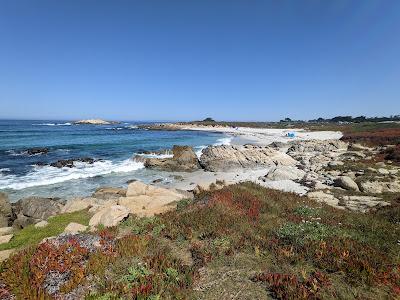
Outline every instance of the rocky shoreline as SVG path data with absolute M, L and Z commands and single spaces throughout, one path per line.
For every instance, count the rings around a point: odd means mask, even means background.
M 203 150 L 199 158 L 190 146 L 174 146 L 171 151 L 160 152 L 164 158 L 151 157 L 152 153 L 144 153 L 133 158 L 149 168 L 165 172 L 176 178 L 175 182 L 154 181 L 152 185 L 130 179 L 127 188 L 111 187 L 101 187 L 88 197 L 80 197 L 68 200 L 56 198 L 28 197 L 11 204 L 6 194 L 0 192 L 0 259 L 9 275 L 13 267 L 30 249 L 34 249 L 33 254 L 28 254 L 29 264 L 42 280 L 37 287 L 52 297 L 66 299 L 80 299 L 89 290 L 99 291 L 98 287 L 104 282 L 101 272 L 96 275 L 97 287 L 91 287 L 93 267 L 99 257 L 112 269 L 108 259 L 120 259 L 125 272 L 135 255 L 137 247 L 160 247 L 160 253 L 170 253 L 172 260 L 198 269 L 198 248 L 208 237 L 207 226 L 225 226 L 226 214 L 233 214 L 227 223 L 236 228 L 236 223 L 247 220 L 244 226 L 246 234 L 260 214 L 261 200 L 254 196 L 262 192 L 265 201 L 263 210 L 270 215 L 262 220 L 264 226 L 284 239 L 298 233 L 299 238 L 329 236 L 330 228 L 320 222 L 319 214 L 331 214 L 340 227 L 333 235 L 342 230 L 341 223 L 345 214 L 356 220 L 384 212 L 388 213 L 388 207 L 393 206 L 400 192 L 400 167 L 389 160 L 379 161 L 374 160 L 392 146 L 367 147 L 338 140 L 305 140 L 286 143 L 275 142 L 267 146 L 255 145 L 231 145 L 209 146 Z M 225 248 L 228 244 L 225 239 L 226 232 L 235 235 L 236 229 L 216 231 L 221 237 L 212 237 L 212 245 L 205 244 L 203 257 L 207 257 L 209 247 Z M 3 278 L 0 286 L 9 299 L 13 299 L 12 289 L 2 283 L 15 284 Z M 299 195 L 271 190 L 262 187 L 285 190 L 293 186 Z M 288 218 L 287 225 L 270 224 L 277 217 Z M 185 246 L 180 243 L 182 233 L 194 240 Z M 64 292 L 63 287 L 80 277 L 77 285 Z M 198 234 L 192 235 L 192 224 L 201 224 Z M 282 206 L 277 216 L 270 205 Z M 73 272 L 59 266 L 68 266 L 75 268 Z M 163 278 L 168 281 L 170 277 L 165 273 Z M 133 243 L 128 245 L 124 244 L 127 239 Z M 160 255 L 160 260 L 164 263 L 165 257 Z M 253 190 L 254 194 L 247 192 L 248 188 Z M 183 253 L 178 247 L 186 247 Z M 296 212 L 288 215 L 288 210 Z M 200 278 L 205 278 L 199 270 Z M 35 281 L 31 277 L 29 284 Z M 48 269 L 41 270 L 42 265 Z M 72 254 L 68 249 L 74 249 Z
M 400 168 L 390 161 L 374 163 L 370 161 L 386 147 L 367 147 L 338 140 L 305 140 L 286 143 L 274 143 L 268 146 L 248 145 L 233 145 L 209 146 L 203 150 L 202 154 L 199 158 L 190 146 L 173 146 L 172 157 L 157 158 L 138 155 L 134 159 L 144 163 L 145 167 L 175 174 L 177 179 L 175 183 L 165 183 L 161 180 L 154 182 L 154 186 L 135 181 L 130 182 L 127 189 L 108 187 L 100 188 L 89 197 L 77 198 L 67 201 L 55 198 L 28 197 L 11 204 L 4 193 L 0 193 L 0 244 L 9 242 L 13 236 L 13 232 L 32 224 L 45 227 L 48 219 L 62 213 L 69 213 L 88 208 L 92 216 L 89 225 L 93 228 L 99 225 L 106 226 L 114 226 L 131 214 L 139 216 L 150 216 L 175 209 L 177 202 L 204 191 L 222 189 L 225 185 L 247 181 L 252 181 L 266 187 L 284 190 L 291 186 L 297 186 L 303 195 L 318 202 L 324 203 L 339 209 L 363 212 L 389 206 L 388 195 L 400 193 Z M 82 224 L 73 224 L 67 228 L 67 232 L 87 230 Z

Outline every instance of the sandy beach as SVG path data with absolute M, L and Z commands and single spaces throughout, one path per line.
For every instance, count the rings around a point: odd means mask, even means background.
M 261 128 L 235 127 L 211 126 L 193 125 L 189 126 L 174 124 L 167 124 L 177 130 L 207 131 L 223 133 L 228 136 L 225 143 L 227 145 L 241 145 L 250 144 L 264 146 L 270 145 L 272 143 L 286 143 L 305 140 L 338 140 L 342 137 L 342 133 L 337 131 L 306 131 L 302 129 L 283 129 Z M 291 180 L 260 180 L 259 178 L 266 176 L 273 167 L 261 167 L 249 169 L 239 169 L 231 171 L 217 172 L 209 172 L 204 170 L 200 170 L 190 173 L 177 172 L 173 174 L 183 178 L 181 181 L 163 182 L 158 185 L 184 190 L 193 190 L 197 185 L 205 187 L 216 181 L 224 181 L 228 184 L 250 181 L 257 183 L 265 187 L 276 189 L 287 192 L 293 192 L 302 195 L 308 192 L 308 188 Z M 288 147 L 282 147 L 280 151 L 285 152 Z M 294 133 L 294 137 L 288 137 L 288 133 Z
M 172 128 L 183 130 L 206 131 L 224 133 L 232 137 L 231 144 L 241 144 L 248 143 L 260 145 L 268 145 L 274 142 L 279 142 L 286 143 L 290 141 L 305 140 L 335 140 L 339 139 L 344 135 L 338 131 L 307 131 L 303 129 L 285 129 L 263 128 L 236 127 L 216 126 L 192 125 L 187 125 L 171 124 Z M 294 137 L 288 137 L 288 133 L 294 133 Z

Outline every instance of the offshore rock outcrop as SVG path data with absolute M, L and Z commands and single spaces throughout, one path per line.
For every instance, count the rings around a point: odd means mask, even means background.
M 80 120 L 73 123 L 76 125 L 106 125 L 119 124 L 119 122 L 113 121 L 109 121 L 98 119 L 89 119 L 85 120 Z

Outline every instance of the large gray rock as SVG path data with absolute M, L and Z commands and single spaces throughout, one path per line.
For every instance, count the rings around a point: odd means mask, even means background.
M 0 192 L 0 227 L 6 227 L 10 225 L 12 221 L 13 214 L 11 204 L 9 203 L 7 194 Z
M 397 181 L 388 182 L 374 181 L 365 181 L 359 183 L 361 191 L 365 193 L 377 194 L 384 193 L 400 193 L 400 183 Z
M 306 141 L 295 141 L 290 143 L 291 146 L 287 149 L 287 154 L 298 161 L 306 169 L 312 171 L 319 171 L 329 164 L 333 165 L 340 164 L 340 160 L 337 159 L 346 151 L 348 147 L 348 143 L 343 142 L 338 140 L 310 140 Z
M 95 227 L 99 225 L 102 225 L 106 227 L 112 227 L 117 225 L 123 220 L 128 217 L 129 213 L 130 213 L 129 209 L 123 206 L 119 205 L 112 205 L 114 206 L 106 207 L 104 208 L 99 211 L 90 219 L 89 224 L 91 227 Z
M 339 204 L 344 206 L 348 209 L 354 211 L 367 212 L 371 210 L 371 209 L 375 209 L 387 206 L 390 206 L 390 203 L 384 201 L 383 202 L 381 198 L 370 196 L 343 196 Z
M 1 262 L 9 258 L 14 251 L 15 253 L 15 249 L 7 249 L 9 250 L 4 250 L 0 251 L 0 262 Z M 13 299 L 15 298 L 10 298 Z
M 10 235 L 6 235 L 0 236 L 0 245 L 3 244 L 7 243 L 13 238 L 13 234 L 8 234 Z
M 64 229 L 64 233 L 71 234 L 77 234 L 77 233 L 86 231 L 88 228 L 89 227 L 78 223 L 72 222 L 67 225 L 68 226 Z
M 339 176 L 334 182 L 335 186 L 337 186 L 347 190 L 355 191 L 359 191 L 359 190 L 358 186 L 355 181 L 348 176 Z
M 209 146 L 205 149 L 204 149 L 200 159 L 200 162 L 204 169 L 211 171 L 226 171 L 243 168 L 260 168 L 268 166 L 282 165 L 287 166 L 292 166 L 296 164 L 295 160 L 286 154 L 267 146 L 262 146 L 246 145 L 242 146 L 230 145 L 223 145 L 221 146 Z
M 114 198 L 116 199 L 120 197 L 124 197 L 126 194 L 126 190 L 121 188 L 109 187 L 99 187 L 92 195 L 93 198 L 103 199 L 104 200 L 108 200 L 112 198 Z
M 41 220 L 26 216 L 21 213 L 19 213 L 16 218 L 13 222 L 13 227 L 20 229 L 24 228 L 32 224 L 34 224 L 40 222 Z
M 75 198 L 70 200 L 66 202 L 65 206 L 62 207 L 61 212 L 62 213 L 70 213 L 87 209 L 99 204 L 100 201 L 96 198 L 90 197 L 88 198 Z
M 15 207 L 19 214 L 21 214 L 29 218 L 32 218 L 38 220 L 45 220 L 51 216 L 56 215 L 60 213 L 63 206 L 59 200 L 52 198 L 33 197 L 30 197 L 19 200 L 16 204 Z
M 291 145 L 287 152 L 307 153 L 314 152 L 319 152 L 324 153 L 322 152 L 341 151 L 346 151 L 348 148 L 348 143 L 338 140 L 302 140 L 300 141 L 295 141 L 290 143 Z
M 201 168 L 196 154 L 191 147 L 187 146 L 179 146 L 175 145 L 172 150 L 173 154 L 173 158 L 148 158 L 144 159 L 144 165 L 148 168 L 161 170 L 168 171 L 178 171 L 189 172 L 197 170 Z
M 43 228 L 49 225 L 49 223 L 47 221 L 43 220 L 39 222 L 34 225 L 35 228 Z
M 311 192 L 307 193 L 307 197 L 316 201 L 319 202 L 325 203 L 331 206 L 338 208 L 343 208 L 339 206 L 339 199 L 335 198 L 333 195 L 319 191 L 313 191 L 315 192 Z
M 146 216 L 154 216 L 152 215 L 163 213 L 176 207 L 176 202 L 188 197 L 186 194 L 182 193 L 177 190 L 164 188 L 145 184 L 139 181 L 135 181 L 128 186 L 126 197 L 121 197 L 118 202 L 118 204 L 126 207 L 130 210 L 130 212 L 141 217 Z
M 12 233 L 14 229 L 11 227 L 3 227 L 1 228 L 0 229 L 0 236 L 7 235 Z
M 266 177 L 271 180 L 299 180 L 303 178 L 306 174 L 306 172 L 295 167 L 291 166 L 277 166 L 272 169 L 267 173 Z

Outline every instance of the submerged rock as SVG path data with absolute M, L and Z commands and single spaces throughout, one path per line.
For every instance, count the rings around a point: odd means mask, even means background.
M 88 164 L 92 164 L 97 161 L 99 161 L 99 160 L 87 157 L 83 158 L 69 159 L 65 159 L 59 160 L 50 164 L 50 166 L 54 167 L 59 168 L 67 167 L 70 168 L 74 167 L 76 162 L 86 163 Z
M 26 153 L 29 155 L 33 155 L 46 154 L 50 151 L 49 150 L 48 148 L 30 148 L 26 150 Z

